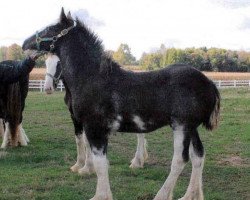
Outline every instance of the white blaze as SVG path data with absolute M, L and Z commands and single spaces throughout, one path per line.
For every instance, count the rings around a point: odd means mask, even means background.
M 55 55 L 50 54 L 46 60 L 46 73 L 48 73 L 52 75 L 53 76 L 55 75 L 56 71 L 57 64 L 59 60 L 59 58 Z M 46 75 L 45 79 L 45 83 L 44 87 L 45 91 L 49 94 L 53 92 L 54 91 L 53 80 L 51 77 Z

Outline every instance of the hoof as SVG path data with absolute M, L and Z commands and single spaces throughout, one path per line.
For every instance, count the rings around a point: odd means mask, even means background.
M 89 200 L 113 200 L 112 196 L 106 197 L 100 197 L 102 196 L 98 197 L 95 196 Z
M 144 160 L 142 159 L 143 160 L 136 158 L 134 158 L 131 162 L 130 168 L 132 169 L 143 168 L 144 164 Z
M 85 165 L 85 166 L 79 169 L 78 172 L 81 176 L 88 175 L 90 175 L 94 173 L 95 171 L 93 167 L 90 167 Z
M 80 167 L 79 164 L 76 164 L 74 165 L 69 169 L 73 172 L 76 173 L 80 170 L 78 169 L 81 169 L 81 165 Z
M 187 195 L 189 196 L 185 196 L 177 200 L 204 200 L 204 199 L 203 195 Z

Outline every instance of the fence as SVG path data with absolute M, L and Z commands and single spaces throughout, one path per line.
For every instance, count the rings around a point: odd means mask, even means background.
M 39 90 L 37 91 L 43 92 L 44 90 L 44 85 L 45 81 L 43 80 L 30 80 L 29 83 L 29 90 L 35 91 Z M 57 88 L 57 90 L 61 91 L 62 92 L 65 88 L 62 82 L 63 81 L 59 81 Z
M 216 80 L 214 82 L 218 88 L 228 88 L 245 87 L 250 87 L 250 80 Z M 45 81 L 43 80 L 30 80 L 29 83 L 29 89 L 31 90 L 43 92 L 44 90 L 44 85 Z M 64 91 L 64 89 L 65 89 L 63 84 L 62 81 L 60 81 L 57 87 L 57 90 L 60 91 Z

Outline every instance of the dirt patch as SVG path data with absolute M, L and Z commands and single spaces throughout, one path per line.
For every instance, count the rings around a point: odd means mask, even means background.
M 223 158 L 219 161 L 220 166 L 221 165 L 228 165 L 236 167 L 250 167 L 250 164 L 248 159 L 244 159 L 239 156 L 231 156 L 233 157 Z

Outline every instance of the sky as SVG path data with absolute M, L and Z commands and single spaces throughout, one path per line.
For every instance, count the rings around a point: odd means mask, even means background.
M 121 43 L 127 43 L 130 47 L 133 55 L 139 59 L 143 52 L 151 52 L 159 48 L 162 43 L 167 47 L 183 48 L 190 47 L 215 47 L 236 50 L 243 50 L 250 51 L 250 0 L 44 0 L 40 1 L 34 0 L 0 0 L 0 46 L 16 43 L 22 45 L 23 41 L 37 30 L 50 24 L 58 19 L 63 6 L 66 12 L 70 11 L 82 20 L 99 36 L 107 50 L 116 50 Z

